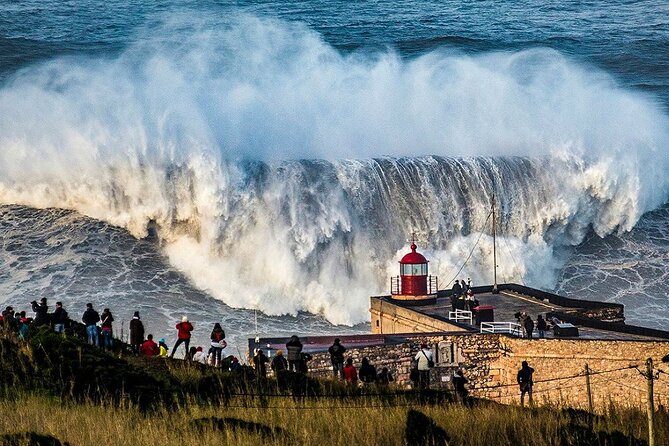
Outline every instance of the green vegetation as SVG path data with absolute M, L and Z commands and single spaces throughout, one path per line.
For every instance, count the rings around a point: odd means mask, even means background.
M 642 411 L 611 406 L 606 414 L 595 416 L 579 411 L 548 407 L 525 409 L 515 406 L 502 406 L 486 401 L 474 401 L 466 406 L 452 402 L 448 394 L 436 393 L 421 395 L 398 389 L 354 390 L 331 380 L 320 380 L 291 373 L 282 374 L 278 381 L 273 379 L 256 381 L 252 370 L 245 367 L 233 373 L 194 364 L 157 358 L 136 358 L 121 352 L 109 353 L 89 346 L 74 336 L 59 336 L 44 328 L 33 333 L 27 342 L 20 341 L 11 334 L 0 335 L 0 445 L 69 444 L 73 446 L 126 445 L 178 445 L 227 444 L 302 445 L 325 444 L 329 446 L 430 444 L 471 445 L 525 445 L 542 446 L 571 445 L 646 445 L 646 415 Z M 669 444 L 669 413 L 657 412 L 657 444 Z

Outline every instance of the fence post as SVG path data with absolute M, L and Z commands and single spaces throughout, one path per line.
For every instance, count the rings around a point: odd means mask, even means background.
M 586 386 L 588 401 L 588 405 L 589 411 L 590 413 L 594 413 L 593 406 L 593 401 L 591 387 L 590 376 L 590 372 L 588 364 L 586 362 L 585 367 Z
M 648 383 L 648 446 L 655 446 L 654 418 L 654 409 L 653 386 L 653 382 L 654 378 L 653 373 L 653 363 L 652 358 L 648 358 L 646 363 L 647 367 L 647 376 L 646 376 Z

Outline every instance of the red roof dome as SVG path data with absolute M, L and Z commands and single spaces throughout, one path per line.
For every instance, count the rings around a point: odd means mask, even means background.
M 416 252 L 417 246 L 412 242 L 411 248 L 412 252 L 407 254 L 400 260 L 400 264 L 424 264 L 429 262 L 422 254 Z

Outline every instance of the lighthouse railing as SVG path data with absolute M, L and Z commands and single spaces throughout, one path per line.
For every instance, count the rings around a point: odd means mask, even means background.
M 455 320 L 456 322 L 463 321 L 468 321 L 469 325 L 473 325 L 473 315 L 471 311 L 465 310 L 456 309 L 455 311 L 450 311 L 448 316 L 449 320 Z

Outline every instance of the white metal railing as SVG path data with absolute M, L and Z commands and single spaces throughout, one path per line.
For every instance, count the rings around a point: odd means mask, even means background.
M 517 323 L 513 322 L 482 322 L 480 328 L 480 333 L 500 333 L 509 334 L 514 336 L 523 337 L 523 331 L 521 325 Z
M 456 322 L 463 321 L 468 321 L 470 325 L 473 325 L 473 315 L 471 311 L 457 309 L 454 311 L 449 311 L 448 316 L 449 320 L 455 320 Z

